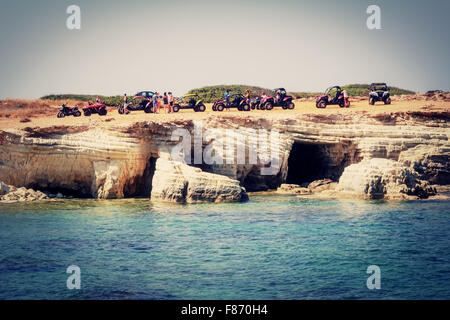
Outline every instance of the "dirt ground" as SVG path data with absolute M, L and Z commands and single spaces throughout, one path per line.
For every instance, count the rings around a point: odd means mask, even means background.
M 323 115 L 341 113 L 340 114 L 356 113 L 365 114 L 375 114 L 403 112 L 410 111 L 425 111 L 446 112 L 450 112 L 450 102 L 442 100 L 435 101 L 423 99 L 417 100 L 409 100 L 397 99 L 394 97 L 391 105 L 385 105 L 380 101 L 373 106 L 368 103 L 367 99 L 357 98 L 351 99 L 351 108 L 341 108 L 336 105 L 327 106 L 327 109 L 316 109 L 314 100 L 295 100 L 295 110 L 287 110 L 277 107 L 270 111 L 265 111 L 253 110 L 249 112 L 240 112 L 235 109 L 221 112 L 215 112 L 211 110 L 212 104 L 206 104 L 207 110 L 202 113 L 197 113 L 192 110 L 180 110 L 180 112 L 169 114 L 161 110 L 159 114 L 148 114 L 141 111 L 134 111 L 127 115 L 122 115 L 118 113 L 117 108 L 109 108 L 107 116 L 100 116 L 95 114 L 88 117 L 83 116 L 76 118 L 71 116 L 60 119 L 56 117 L 61 102 L 57 101 L 45 101 L 41 103 L 45 106 L 45 112 L 40 113 L 26 112 L 18 113 L 10 112 L 11 105 L 0 104 L 0 129 L 6 129 L 32 127 L 40 127 L 42 128 L 60 125 L 68 126 L 85 125 L 103 126 L 118 125 L 126 125 L 134 122 L 146 120 L 151 120 L 159 122 L 168 122 L 176 120 L 197 120 L 204 119 L 212 115 L 229 115 L 252 116 L 276 118 L 289 118 L 294 115 L 311 114 L 321 114 Z M 40 100 L 31 100 L 35 104 Z M 20 100 L 22 103 L 27 100 Z

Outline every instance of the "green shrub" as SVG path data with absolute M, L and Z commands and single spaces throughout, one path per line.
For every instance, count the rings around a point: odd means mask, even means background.
M 197 94 L 204 102 L 211 103 L 224 98 L 224 95 L 227 89 L 232 93 L 238 93 L 245 94 L 246 90 L 250 90 L 249 91 L 252 97 L 261 95 L 263 91 L 268 95 L 273 91 L 270 89 L 253 86 L 241 85 L 218 85 L 214 86 L 209 86 L 190 90 L 187 94 Z
M 252 97 L 260 96 L 263 91 L 268 95 L 272 94 L 273 89 L 264 88 L 255 86 L 241 85 L 215 85 L 190 90 L 188 94 L 197 94 L 204 102 L 211 103 L 224 98 L 224 93 L 228 90 L 232 93 L 238 93 L 245 94 L 246 90 L 249 90 Z M 95 101 L 97 95 L 71 94 L 53 94 L 42 97 L 41 99 L 58 100 L 64 100 Z M 343 89 L 346 89 L 350 96 L 365 96 L 369 94 L 369 84 L 350 84 L 342 86 Z M 107 106 L 117 106 L 121 105 L 123 101 L 123 95 L 107 96 L 98 95 Z M 314 97 L 323 94 L 320 92 L 287 92 L 296 99 Z M 390 87 L 388 83 L 391 95 L 413 94 L 416 92 L 395 87 Z
M 41 99 L 56 100 L 76 100 L 88 102 L 89 101 L 95 101 L 97 96 L 97 95 L 72 94 L 71 94 L 51 94 L 53 95 L 49 95 L 41 97 Z M 110 106 L 119 106 L 123 101 L 123 96 L 119 95 L 113 96 L 106 96 L 98 95 L 105 105 Z

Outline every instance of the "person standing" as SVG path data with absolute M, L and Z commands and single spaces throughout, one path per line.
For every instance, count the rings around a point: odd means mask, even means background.
M 247 88 L 245 96 L 248 104 L 250 105 L 251 100 L 251 96 L 249 91 Z
M 230 106 L 230 90 L 227 90 L 225 93 L 225 104 L 227 108 Z
M 124 93 L 123 101 L 123 105 L 124 109 L 126 109 L 128 104 L 127 105 L 128 100 L 127 95 L 128 94 Z
M 350 105 L 349 98 L 349 94 L 348 96 L 347 90 L 344 89 L 342 92 L 342 93 L 344 97 L 344 104 L 347 109 Z
M 171 91 L 170 93 L 169 91 L 168 95 L 169 109 L 169 113 L 173 112 L 174 98 Z
M 152 98 L 152 101 L 153 113 L 157 113 L 158 109 L 158 94 L 159 93 L 155 92 Z
M 123 100 L 123 111 L 126 115 L 127 114 L 130 112 L 127 108 L 128 104 L 128 98 L 126 93 L 124 93 Z
M 165 91 L 164 93 L 163 100 L 165 114 L 166 113 L 168 112 L 168 105 L 169 105 L 167 93 Z

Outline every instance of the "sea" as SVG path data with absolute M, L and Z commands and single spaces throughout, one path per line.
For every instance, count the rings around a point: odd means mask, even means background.
M 69 199 L 23 203 L 0 203 L 0 299 L 263 299 L 450 299 L 450 201 L 428 200 L 397 202 L 354 200 L 323 200 L 270 193 L 252 193 L 249 201 L 244 203 L 180 204 L 153 203 L 148 199 L 119 199 L 115 200 Z

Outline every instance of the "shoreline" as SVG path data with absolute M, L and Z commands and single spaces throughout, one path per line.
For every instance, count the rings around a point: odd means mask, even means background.
M 343 109 L 333 106 L 318 110 L 312 101 L 296 101 L 296 109 L 242 112 L 234 111 L 196 113 L 189 111 L 172 114 L 147 114 L 137 111 L 129 115 L 110 114 L 104 117 L 97 116 L 59 119 L 55 117 L 37 115 L 25 123 L 20 121 L 20 117 L 0 118 L 0 181 L 13 187 L 11 197 L 7 186 L 0 195 L 3 199 L 48 197 L 38 191 L 67 194 L 81 198 L 98 198 L 102 199 L 144 197 L 154 200 L 178 203 L 213 202 L 245 202 L 248 192 L 276 189 L 289 181 L 300 188 L 302 193 L 316 193 L 318 198 L 341 198 L 350 197 L 395 200 L 409 200 L 413 198 L 441 197 L 446 200 L 447 195 L 436 195 L 435 185 L 450 186 L 450 160 L 449 102 L 445 100 L 432 100 L 422 96 L 393 98 L 392 105 L 368 106 L 367 101 L 355 98 L 352 107 Z M 191 165 L 173 156 L 185 137 L 172 137 L 178 129 L 192 136 L 189 145 L 181 147 L 184 154 L 200 152 L 204 156 L 201 164 Z M 208 148 L 221 162 L 210 165 L 204 157 Z M 239 147 L 245 151 L 243 164 L 239 162 Z M 257 163 L 250 162 L 251 151 L 256 155 Z M 197 133 L 203 143 L 193 143 Z M 273 172 L 264 174 L 268 163 Z M 267 137 L 263 139 L 258 134 L 263 129 Z M 226 145 L 230 138 L 233 142 L 231 149 Z M 208 138 L 208 133 L 215 132 L 214 139 Z M 255 146 L 249 143 L 252 139 L 258 142 Z M 278 140 L 272 141 L 274 131 Z M 328 194 L 319 194 L 326 189 Z

